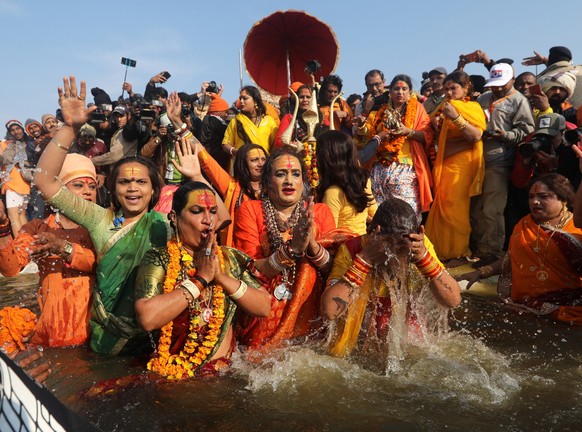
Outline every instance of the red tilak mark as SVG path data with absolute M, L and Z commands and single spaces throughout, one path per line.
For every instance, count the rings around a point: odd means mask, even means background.
M 287 169 L 290 170 L 292 169 L 292 165 L 291 160 L 289 154 L 287 157 L 288 161 L 287 165 Z

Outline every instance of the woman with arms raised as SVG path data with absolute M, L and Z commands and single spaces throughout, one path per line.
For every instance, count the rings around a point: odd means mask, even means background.
M 211 156 L 203 145 L 197 142 L 196 146 L 200 167 L 218 193 L 224 198 L 224 204 L 233 220 L 236 211 L 243 201 L 259 199 L 261 195 L 261 174 L 267 155 L 266 151 L 260 146 L 256 144 L 245 144 L 236 152 L 233 169 L 234 175 L 232 176 L 220 166 L 218 162 Z M 180 117 L 181 109 L 181 103 L 176 93 L 172 93 L 169 97 L 167 108 L 168 117 L 176 128 L 180 128 L 182 121 Z M 220 232 L 221 245 L 233 246 L 233 225 L 231 224 Z
M 147 335 L 136 323 L 134 305 L 134 284 L 137 267 L 146 251 L 152 247 L 165 245 L 170 235 L 170 228 L 166 216 L 152 210 L 159 196 L 162 184 L 157 168 L 149 160 L 139 157 L 130 157 L 120 160 L 113 166 L 109 179 L 112 208 L 106 209 L 77 197 L 62 186 L 56 179 L 69 147 L 73 143 L 78 130 L 87 120 L 92 109 L 85 109 L 86 84 L 82 80 L 79 94 L 74 77 L 63 79 L 64 88 L 59 88 L 59 102 L 64 118 L 64 124 L 46 148 L 38 164 L 35 181 L 45 200 L 72 220 L 88 229 L 98 256 L 97 274 L 91 322 L 91 347 L 96 353 L 109 354 L 137 351 L 148 347 Z
M 251 316 L 267 316 L 270 308 L 270 295 L 252 275 L 259 275 L 251 258 L 235 249 L 217 246 L 213 230 L 217 220 L 217 203 L 214 193 L 210 187 L 199 182 L 190 182 L 181 186 L 174 195 L 170 219 L 176 233 L 166 246 L 152 249 L 146 254 L 138 272 L 136 284 L 136 311 L 139 323 L 146 332 L 161 329 L 156 351 L 147 368 L 170 379 L 180 379 L 202 374 L 215 372 L 228 364 L 235 345 L 232 323 L 237 306 Z

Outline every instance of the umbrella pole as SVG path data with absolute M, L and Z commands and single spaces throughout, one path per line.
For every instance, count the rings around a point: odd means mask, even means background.
M 287 75 L 287 87 L 290 87 L 291 83 L 290 68 L 289 50 L 290 49 L 286 48 L 286 57 Z M 289 95 L 289 90 L 288 93 Z
M 242 49 L 239 49 L 239 73 L 240 85 L 240 89 L 244 88 L 243 87 L 243 79 L 242 60 Z

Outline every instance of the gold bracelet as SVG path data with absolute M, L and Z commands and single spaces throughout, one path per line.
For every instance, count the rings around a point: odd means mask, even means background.
M 51 141 L 52 142 L 60 149 L 65 151 L 68 152 L 70 147 L 67 147 L 58 142 L 54 137 Z

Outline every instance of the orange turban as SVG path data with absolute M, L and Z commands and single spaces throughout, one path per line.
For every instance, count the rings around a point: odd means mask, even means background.
M 208 112 L 215 112 L 226 111 L 230 108 L 227 102 L 217 94 L 212 93 L 211 96 L 212 100 L 209 105 Z
M 304 85 L 303 83 L 299 82 L 293 82 L 290 86 L 290 87 L 294 92 L 298 92 L 297 91 L 300 87 Z

